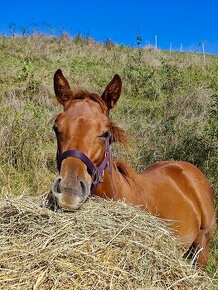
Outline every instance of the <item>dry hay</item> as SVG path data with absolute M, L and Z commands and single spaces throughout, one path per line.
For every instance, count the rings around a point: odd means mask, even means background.
M 23 197 L 16 198 L 8 197 L 1 200 L 0 217 L 1 222 L 0 235 L 0 289 L 44 289 L 116 289 L 134 290 L 145 289 L 215 289 L 212 282 L 203 272 L 195 270 L 182 259 L 183 254 L 165 226 L 157 219 L 138 209 L 121 202 L 110 201 L 94 198 L 85 203 L 82 209 L 71 213 L 61 212 L 54 212 L 41 206 L 41 200 L 37 198 Z

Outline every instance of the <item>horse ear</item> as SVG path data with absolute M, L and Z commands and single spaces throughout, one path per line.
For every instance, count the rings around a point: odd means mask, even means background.
M 62 105 L 66 106 L 67 103 L 72 99 L 73 95 L 69 84 L 67 80 L 62 73 L 61 69 L 59 69 L 55 72 L 54 77 L 54 89 L 57 99 Z
M 120 96 L 122 87 L 122 82 L 120 76 L 117 74 L 115 74 L 113 78 L 109 84 L 107 86 L 101 97 L 103 99 L 107 106 L 109 110 L 113 108 L 117 102 Z

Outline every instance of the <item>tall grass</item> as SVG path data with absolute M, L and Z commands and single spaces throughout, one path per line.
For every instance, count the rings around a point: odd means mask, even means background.
M 112 118 L 122 127 L 127 130 L 131 140 L 132 152 L 123 152 L 123 148 L 118 147 L 114 148 L 117 158 L 126 158 L 139 172 L 151 163 L 160 160 L 187 160 L 199 167 L 208 177 L 218 200 L 218 172 L 217 167 L 218 145 L 218 121 L 217 117 L 218 107 L 218 57 L 207 55 L 204 62 L 201 54 L 165 52 L 153 49 L 131 48 L 115 45 L 107 41 L 104 46 L 88 38 L 77 37 L 73 39 L 64 34 L 58 38 L 40 35 L 24 36 L 26 37 L 0 37 L 0 188 L 2 194 L 8 193 L 17 194 L 24 192 L 35 195 L 48 191 L 56 174 L 55 155 L 55 143 L 52 126 L 55 115 L 62 109 L 55 101 L 53 90 L 53 74 L 57 68 L 61 68 L 74 87 L 79 86 L 95 92 L 101 93 L 105 86 L 115 73 L 119 73 L 123 80 L 123 94 L 117 107 L 112 114 Z M 216 265 L 214 258 L 211 264 L 213 269 Z M 214 243 L 214 254 L 218 246 Z M 133 161 L 131 156 L 135 156 Z

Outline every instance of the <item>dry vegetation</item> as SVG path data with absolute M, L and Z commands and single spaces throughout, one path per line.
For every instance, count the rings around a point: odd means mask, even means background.
M 123 93 L 119 103 L 112 115 L 113 120 L 129 132 L 132 146 L 131 154 L 135 156 L 134 160 L 120 147 L 113 148 L 116 158 L 121 157 L 126 159 L 139 171 L 155 161 L 170 159 L 190 161 L 202 169 L 208 177 L 214 189 L 217 201 L 218 187 L 217 157 L 218 153 L 218 61 L 217 56 L 206 56 L 205 62 L 201 55 L 190 53 L 171 53 L 146 49 L 136 49 L 113 45 L 113 43 L 99 44 L 90 39 L 84 39 L 79 36 L 73 39 L 65 35 L 59 38 L 36 35 L 23 37 L 0 37 L 0 190 L 2 196 L 28 195 L 37 196 L 47 191 L 56 176 L 55 153 L 55 140 L 51 129 L 55 115 L 61 110 L 54 99 L 52 78 L 56 69 L 61 68 L 72 84 L 100 93 L 114 74 L 119 73 L 123 80 Z M 30 283 L 19 289 L 29 289 L 40 281 L 46 285 L 54 285 L 54 289 L 61 289 L 57 287 L 66 280 L 66 289 L 75 278 L 75 272 L 80 255 L 89 263 L 93 263 L 104 276 L 111 270 L 107 281 L 96 280 L 102 288 L 108 280 L 107 289 L 137 289 L 132 286 L 139 279 L 139 288 L 157 284 L 160 290 L 172 285 L 171 289 L 184 285 L 177 289 L 210 289 L 206 278 L 201 280 L 201 274 L 192 270 L 179 259 L 177 255 L 181 256 L 172 240 L 165 242 L 165 237 L 169 238 L 164 229 L 160 229 L 156 236 L 151 227 L 158 228 L 153 219 L 143 214 L 139 217 L 138 211 L 120 204 L 116 205 L 111 202 L 92 201 L 82 210 L 72 215 L 60 213 L 56 214 L 40 208 L 38 200 L 35 205 L 31 198 L 14 199 L 14 206 L 10 204 L 2 208 L 1 246 L 4 250 L 1 254 L 1 279 L 6 279 L 6 270 L 10 271 L 9 283 L 18 289 L 19 283 Z M 140 236 L 136 227 L 131 223 L 126 236 L 118 235 L 118 248 L 112 243 L 107 246 L 109 230 L 112 237 L 137 215 L 136 222 L 145 223 L 144 236 Z M 218 238 L 216 234 L 213 243 L 208 271 L 212 277 L 217 275 Z M 94 249 L 94 240 L 97 248 L 105 244 L 105 252 L 97 257 L 94 264 L 92 256 L 85 255 L 84 246 L 88 252 Z M 150 232 L 158 246 L 155 253 L 145 254 Z M 83 283 L 92 283 L 84 278 L 87 272 L 93 280 L 97 272 L 86 270 L 81 262 L 79 268 Z M 135 255 L 131 242 L 135 234 L 135 240 L 142 239 L 143 247 L 137 244 L 138 266 L 131 255 Z M 161 246 L 161 242 L 167 244 L 174 253 L 168 255 Z M 16 257 L 16 264 L 3 263 L 7 257 L 5 253 L 12 258 Z M 81 235 L 87 232 L 87 237 L 72 239 L 77 230 Z M 87 230 L 94 226 L 98 228 L 98 232 L 92 236 Z M 66 248 L 63 240 L 59 239 L 59 233 L 69 247 L 69 255 L 64 254 Z M 104 257 L 109 256 L 109 250 L 116 254 L 107 261 Z M 126 281 L 125 288 L 121 287 L 119 277 Z M 53 233 L 55 242 L 46 244 Z M 38 258 L 39 262 L 35 261 L 32 266 L 26 262 Z M 159 259 L 163 255 L 170 267 L 163 262 Z M 148 255 L 154 257 L 154 260 L 142 259 Z M 48 258 L 53 254 L 54 267 Z M 19 280 L 17 271 L 21 272 L 23 280 Z M 197 288 L 201 281 L 206 288 Z M 103 228 L 111 222 L 113 228 Z M 81 243 L 78 248 L 74 249 L 74 243 Z M 129 252 L 128 263 L 124 259 Z M 145 272 L 149 277 L 143 280 Z M 81 289 L 89 289 L 82 284 Z M 99 210 L 98 219 L 94 216 Z M 103 230 L 106 239 L 100 234 Z M 35 278 L 27 280 L 29 275 Z M 61 247 L 60 256 L 57 248 Z M 117 215 L 121 221 L 117 223 Z M 164 282 L 165 275 L 168 280 Z M 122 242 L 126 239 L 126 245 Z M 26 249 L 27 244 L 30 250 Z
M 135 289 L 188 289 L 193 290 L 216 289 L 213 281 L 202 272 L 187 264 L 182 257 L 183 253 L 165 226 L 157 218 L 152 217 L 138 209 L 119 202 L 96 199 L 89 200 L 81 209 L 73 213 L 60 212 L 56 213 L 40 207 L 40 199 L 23 197 L 18 198 L 8 197 L 7 200 L 1 202 L 0 215 L 1 224 L 0 257 L 1 270 L 0 275 L 0 289 L 44 289 L 97 289 L 101 290 L 112 289 Z

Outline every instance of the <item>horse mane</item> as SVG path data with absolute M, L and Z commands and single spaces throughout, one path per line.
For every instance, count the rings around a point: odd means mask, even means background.
M 73 92 L 73 96 L 72 100 L 78 100 L 89 99 L 99 104 L 104 114 L 105 113 L 108 117 L 109 115 L 108 109 L 105 103 L 99 95 L 94 93 L 90 93 L 89 91 L 82 89 L 75 89 L 71 92 Z M 124 145 L 126 147 L 128 147 L 128 139 L 126 133 L 125 135 L 125 131 L 113 123 L 109 117 L 109 129 L 111 133 L 112 137 L 112 142 L 116 143 L 120 143 Z
M 135 171 L 129 166 L 124 162 L 122 161 L 117 161 L 116 164 L 116 166 L 119 172 L 124 176 L 128 178 L 132 178 L 132 176 L 135 176 Z
M 110 122 L 110 130 L 112 137 L 112 142 L 119 143 L 123 144 L 125 147 L 128 147 L 129 143 L 128 145 L 128 139 L 126 134 L 124 130 L 117 126 L 111 121 Z

